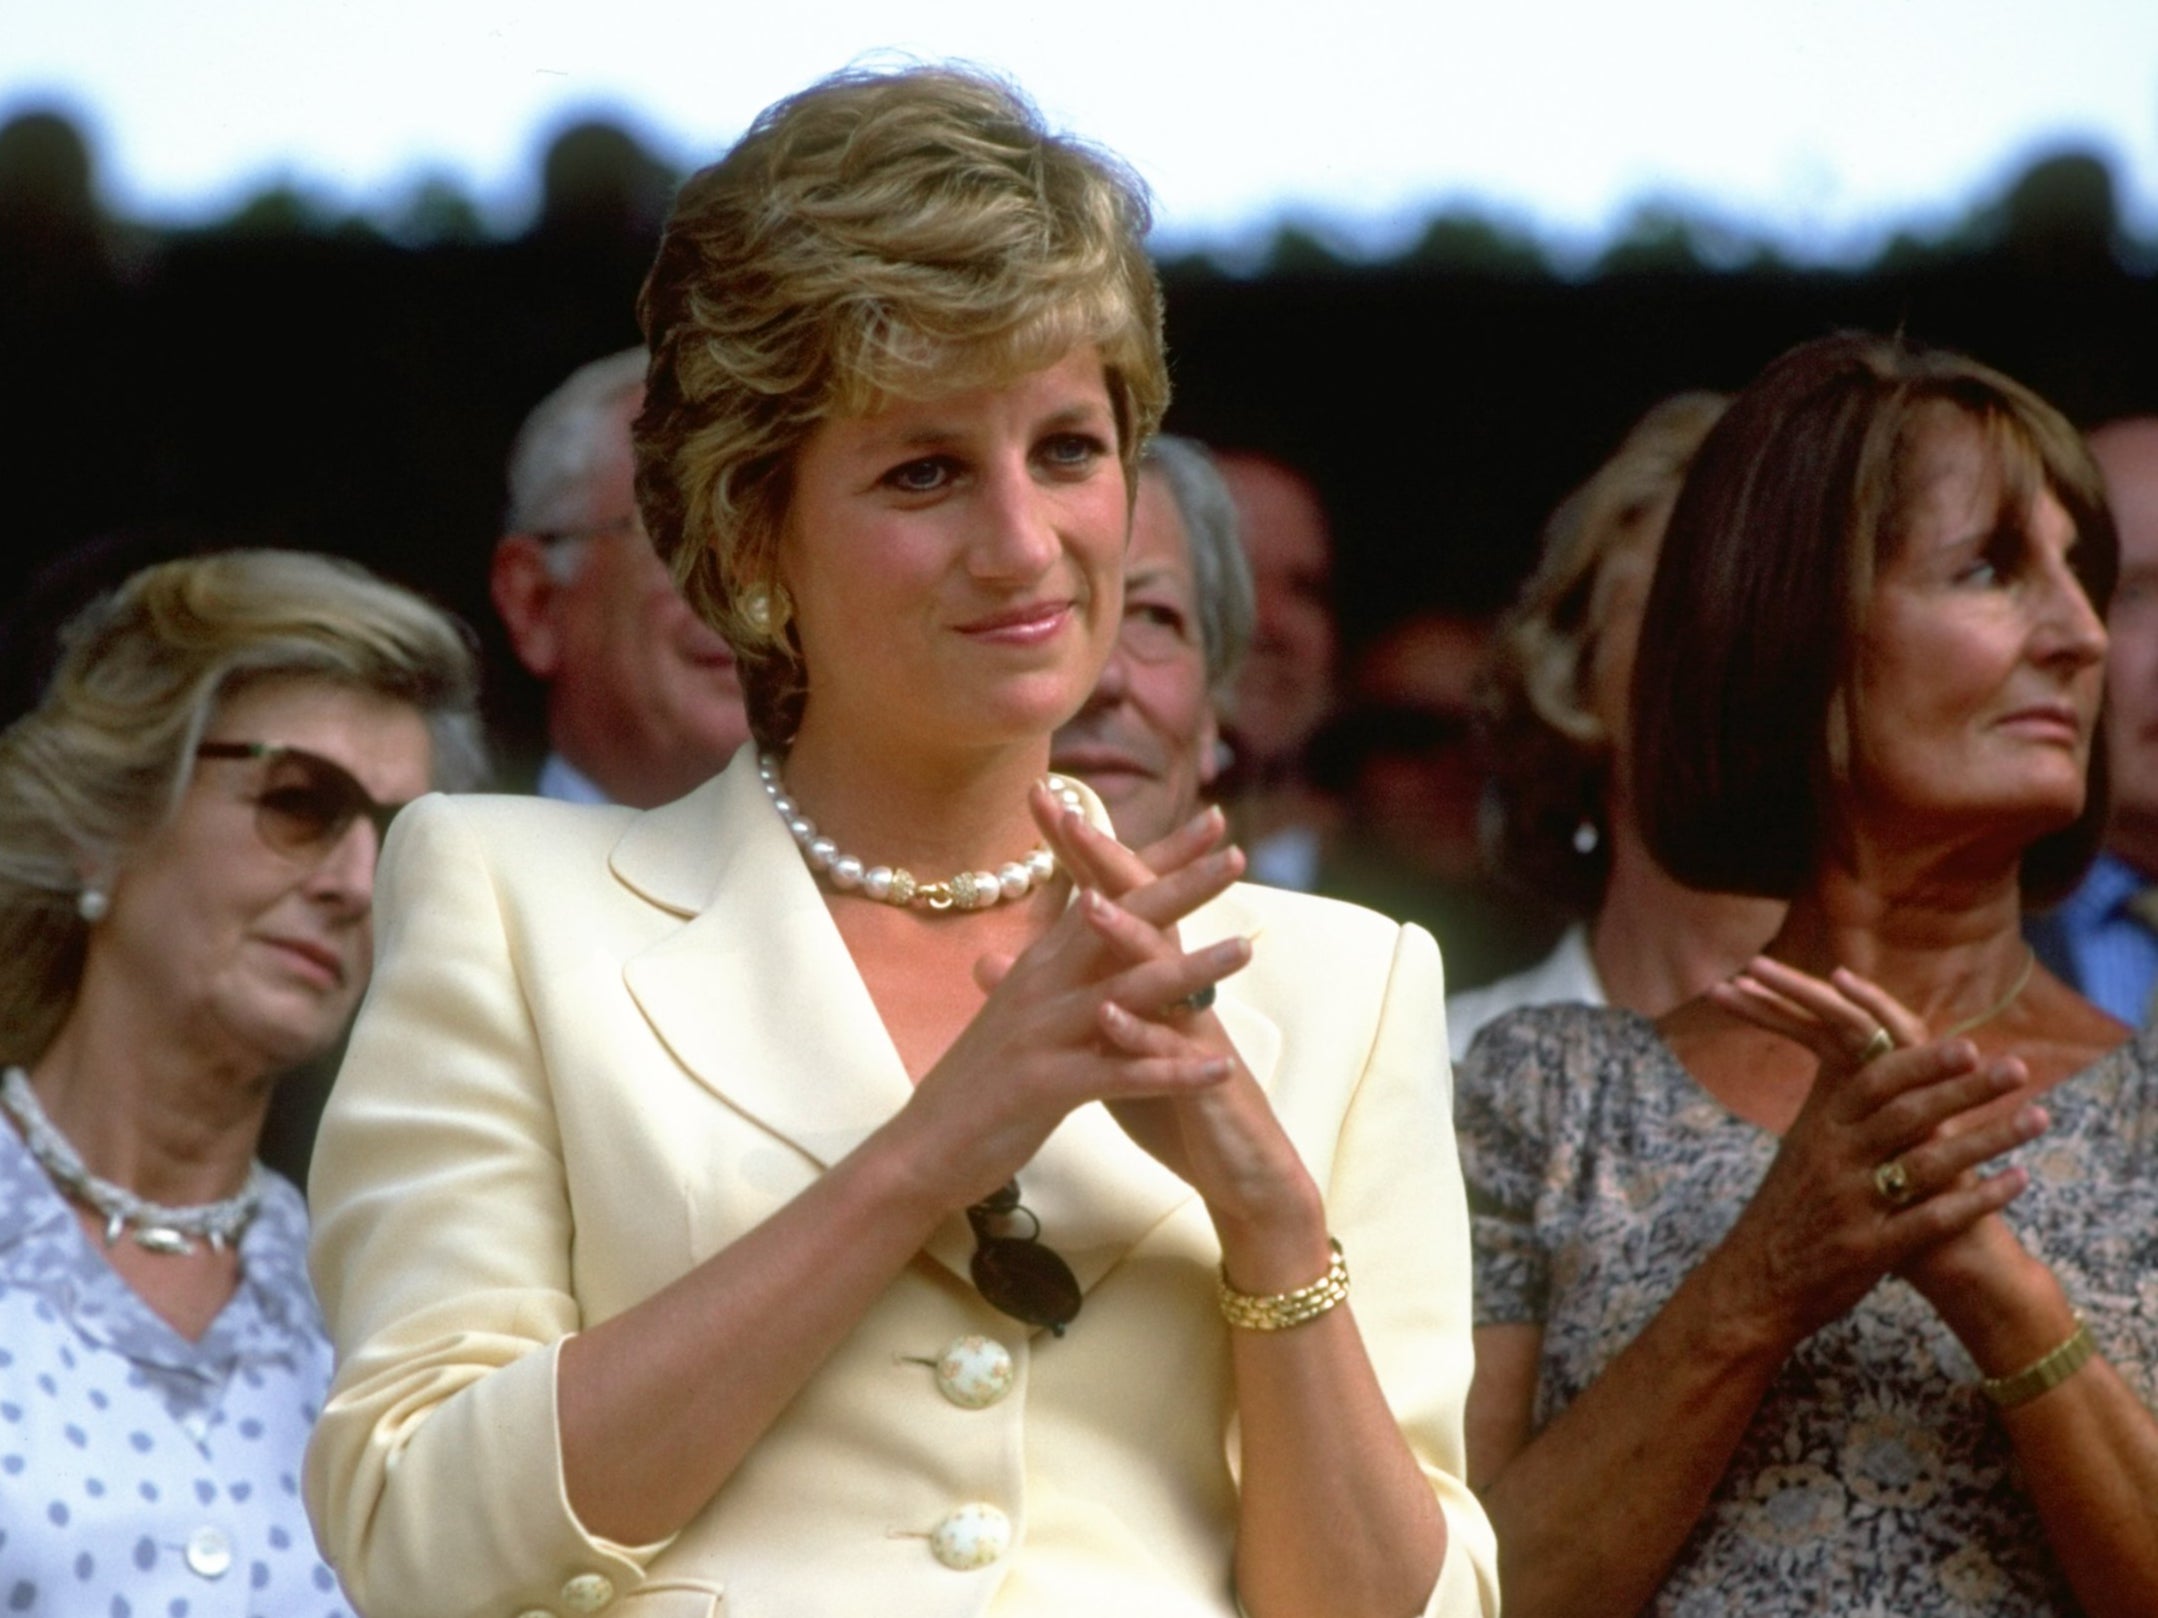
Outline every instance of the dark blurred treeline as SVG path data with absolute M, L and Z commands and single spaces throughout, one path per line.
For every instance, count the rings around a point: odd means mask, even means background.
M 490 239 L 471 203 L 440 182 L 418 186 L 387 222 L 335 217 L 291 191 L 264 194 L 215 227 L 157 231 L 100 215 L 85 141 L 62 117 L 29 113 L 0 128 L 0 424 L 10 478 L 0 588 L 20 616 L 28 582 L 61 564 L 56 599 L 124 560 L 202 541 L 306 545 L 342 552 L 425 589 L 485 629 L 484 561 L 497 526 L 503 453 L 525 409 L 577 363 L 636 340 L 632 302 L 676 176 L 621 129 L 586 123 L 561 134 L 546 153 L 540 215 L 515 239 Z M 1652 399 L 1687 386 L 1734 387 L 1790 342 L 1845 325 L 1888 328 L 1970 351 L 2032 384 L 2082 423 L 2158 406 L 2158 245 L 2124 236 L 2110 170 L 2095 155 L 2047 155 L 1937 238 L 1899 237 L 1868 267 L 1831 271 L 1795 267 L 1718 223 L 1652 207 L 1585 272 L 1557 273 L 1533 242 L 1478 216 L 1446 215 L 1390 262 L 1345 262 L 1311 235 L 1285 229 L 1257 272 L 1232 274 L 1203 257 L 1165 262 L 1178 431 L 1272 451 L 1315 475 L 1337 521 L 1342 612 L 1351 640 L 1426 604 L 1485 609 L 1505 599 L 1527 565 L 1541 518 Z

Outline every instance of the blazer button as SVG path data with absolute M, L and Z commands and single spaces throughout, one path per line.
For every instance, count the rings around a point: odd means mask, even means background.
M 518 1614 L 516 1618 L 557 1618 L 549 1609 L 540 1608 L 530 1608 Z
M 1010 1352 L 999 1341 L 975 1335 L 964 1335 L 953 1340 L 943 1351 L 934 1369 L 938 1389 L 952 1403 L 966 1409 L 984 1409 L 997 1403 L 1008 1394 L 1014 1382 L 1014 1364 Z
M 964 1571 L 985 1567 L 998 1560 L 1009 1549 L 1012 1529 L 1008 1516 L 995 1506 L 978 1502 L 960 1506 L 942 1520 L 931 1536 L 931 1548 L 937 1560 L 947 1568 Z
M 561 1589 L 561 1601 L 574 1612 L 584 1614 L 597 1613 L 612 1601 L 615 1591 L 611 1580 L 597 1573 L 583 1573 L 570 1578 Z

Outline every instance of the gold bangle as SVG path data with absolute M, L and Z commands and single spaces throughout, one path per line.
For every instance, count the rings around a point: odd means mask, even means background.
M 1222 1316 L 1231 1326 L 1257 1331 L 1278 1331 L 1301 1325 L 1333 1309 L 1349 1296 L 1349 1276 L 1340 1242 L 1330 1238 L 1331 1260 L 1326 1274 L 1316 1281 L 1290 1291 L 1261 1295 L 1240 1292 L 1228 1282 L 1225 1263 L 1218 1282 L 1217 1297 Z
M 2062 1342 L 2025 1368 L 2006 1376 L 1986 1379 L 1981 1384 L 1986 1395 L 1998 1407 L 2005 1410 L 2026 1404 L 2069 1378 L 2094 1355 L 2095 1346 L 2086 1324 L 2078 1313 L 2074 1331 Z

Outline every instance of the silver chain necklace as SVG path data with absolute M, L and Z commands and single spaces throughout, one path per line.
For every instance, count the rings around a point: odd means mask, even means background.
M 105 1220 L 105 1243 L 109 1248 L 125 1233 L 147 1251 L 170 1256 L 194 1253 L 198 1240 L 205 1240 L 219 1253 L 236 1243 L 257 1212 L 264 1192 L 261 1165 L 251 1164 L 247 1183 L 238 1194 L 220 1201 L 182 1208 L 150 1202 L 124 1187 L 91 1173 L 76 1150 L 46 1116 L 22 1068 L 10 1066 L 0 1078 L 0 1103 L 20 1123 L 30 1153 L 61 1190 L 87 1204 Z

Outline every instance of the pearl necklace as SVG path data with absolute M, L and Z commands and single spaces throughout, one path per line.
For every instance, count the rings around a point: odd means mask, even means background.
M 260 1164 L 251 1164 L 248 1181 L 238 1194 L 220 1201 L 188 1207 L 169 1206 L 147 1201 L 124 1187 L 91 1173 L 74 1147 L 48 1119 L 21 1067 L 9 1067 L 0 1078 L 0 1103 L 21 1124 L 29 1152 L 62 1191 L 87 1204 L 105 1219 L 105 1243 L 110 1248 L 124 1232 L 147 1251 L 167 1255 L 192 1254 L 198 1239 L 206 1239 L 215 1252 L 236 1243 L 258 1211 L 265 1185 Z
M 857 892 L 871 899 L 899 907 L 920 905 L 933 911 L 987 909 L 1004 900 L 1016 900 L 1052 879 L 1057 869 L 1055 857 L 1044 845 L 994 871 L 962 871 L 943 881 L 923 882 L 901 866 L 868 866 L 856 856 L 842 852 L 830 837 L 823 836 L 784 789 L 778 755 L 762 754 L 758 769 L 764 789 L 781 819 L 802 850 L 811 869 L 840 891 Z M 1084 805 L 1076 786 L 1053 774 L 1045 782 L 1063 806 L 1080 811 Z

